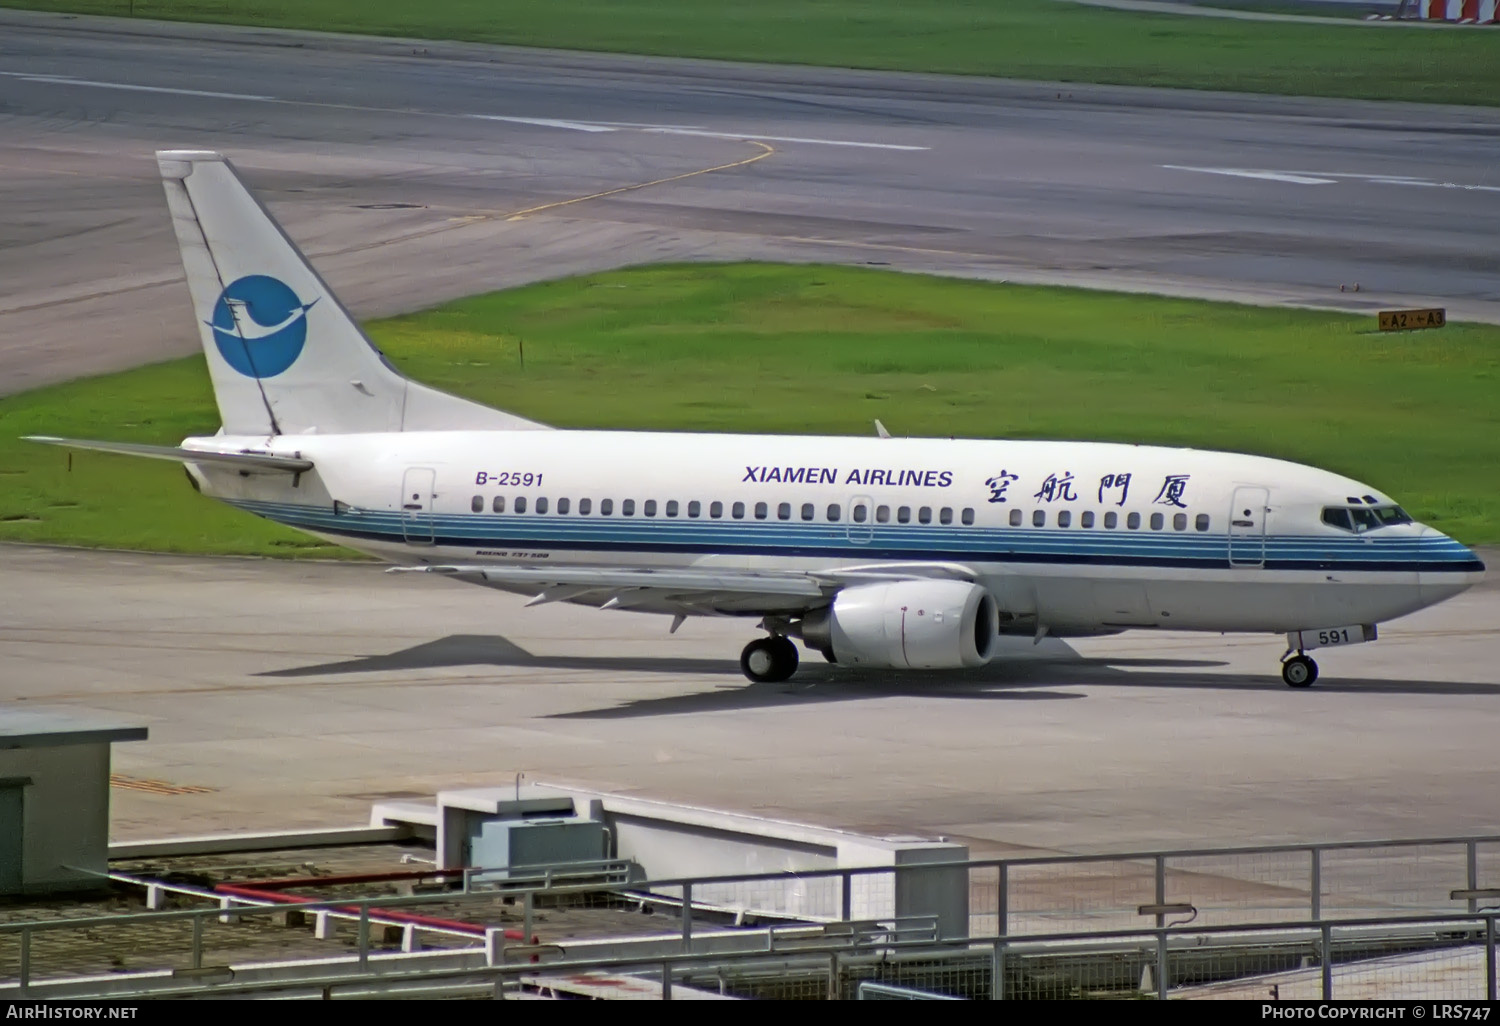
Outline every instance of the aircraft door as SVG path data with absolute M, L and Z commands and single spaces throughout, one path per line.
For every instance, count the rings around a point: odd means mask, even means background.
M 850 498 L 847 525 L 847 535 L 850 541 L 859 544 L 867 544 L 872 540 L 873 532 L 874 504 L 870 496 L 855 496 Z
M 1263 567 L 1265 562 L 1265 538 L 1269 493 L 1268 488 L 1251 486 L 1236 488 L 1233 494 L 1228 527 L 1228 550 L 1229 562 L 1232 567 L 1255 568 Z
M 428 468 L 408 468 L 404 473 L 400 507 L 402 531 L 407 544 L 434 545 L 433 505 L 435 498 L 435 470 Z

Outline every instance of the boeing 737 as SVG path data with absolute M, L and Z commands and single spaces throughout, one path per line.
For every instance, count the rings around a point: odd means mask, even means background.
M 795 640 L 840 666 L 896 670 L 974 667 L 993 658 L 999 635 L 1082 637 L 1139 629 L 1285 634 L 1282 679 L 1293 687 L 1311 686 L 1318 674 L 1308 649 L 1373 641 L 1379 624 L 1442 601 L 1478 582 L 1484 567 L 1472 550 L 1410 517 L 1388 494 L 1342 475 L 1271 458 L 1194 449 L 1078 442 L 849 437 L 558 430 L 410 382 L 387 362 L 222 155 L 213 152 L 161 151 L 157 156 L 223 427 L 215 436 L 187 438 L 177 447 L 38 437 L 35 441 L 179 461 L 201 492 L 251 513 L 397 564 L 393 570 L 438 574 L 552 602 L 670 615 L 672 632 L 689 616 L 758 618 L 761 633 L 741 652 L 741 668 L 752 682 L 785 681 L 799 665 Z

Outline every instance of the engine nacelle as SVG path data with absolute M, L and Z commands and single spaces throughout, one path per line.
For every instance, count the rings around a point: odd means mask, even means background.
M 998 605 L 987 589 L 970 582 L 934 579 L 857 585 L 839 591 L 830 607 L 808 614 L 801 623 L 801 634 L 807 645 L 829 654 L 841 665 L 881 668 L 943 669 L 984 665 L 993 653 L 998 630 Z

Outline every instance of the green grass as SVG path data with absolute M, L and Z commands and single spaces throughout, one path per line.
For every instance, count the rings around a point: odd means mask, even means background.
M 1474 104 L 1500 104 L 1500 32 L 1443 31 L 1265 22 L 1120 12 L 1045 0 L 758 0 L 727 5 L 688 0 L 383 0 L 134 0 L 135 16 L 606 51 L 898 70 L 945 72 L 1029 79 Z M 86 13 L 125 14 L 130 0 L 0 0 L 0 5 Z
M 1011 286 L 862 269 L 749 264 L 668 266 L 626 270 L 474 297 L 427 312 L 370 324 L 370 333 L 404 371 L 419 380 L 561 427 L 867 434 L 877 416 L 896 434 L 1110 440 L 1199 446 L 1268 454 L 1344 472 L 1392 493 L 1417 516 L 1470 543 L 1500 542 L 1500 327 L 1453 324 L 1439 331 L 1379 335 L 1366 317 L 1053 288 Z M 0 539 L 195 552 L 284 555 L 338 555 L 335 549 L 195 495 L 176 466 L 101 454 L 67 452 L 16 440 L 25 433 L 43 433 L 167 443 L 216 430 L 218 421 L 201 357 L 43 389 L 0 400 Z

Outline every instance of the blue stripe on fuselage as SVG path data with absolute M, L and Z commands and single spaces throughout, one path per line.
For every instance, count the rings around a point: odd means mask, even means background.
M 425 514 L 406 522 L 400 512 L 371 510 L 336 514 L 329 508 L 233 499 L 229 504 L 286 525 L 359 540 L 404 544 L 408 533 L 427 541 L 429 522 L 433 545 L 474 548 L 621 551 L 872 559 L 1047 563 L 1215 569 L 1229 567 L 1227 538 L 1222 534 L 1081 529 L 997 528 L 907 524 L 838 524 L 792 521 L 751 521 L 495 514 Z M 1464 573 L 1484 570 L 1483 564 L 1462 543 L 1442 536 L 1392 539 L 1274 536 L 1265 538 L 1266 569 Z M 1236 560 L 1254 562 L 1261 539 L 1236 540 Z

